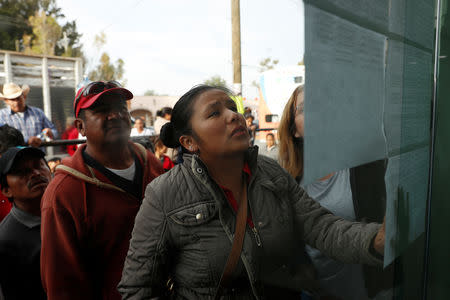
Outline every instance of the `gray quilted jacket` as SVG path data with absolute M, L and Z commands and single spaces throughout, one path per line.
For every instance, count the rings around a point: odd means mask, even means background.
M 124 299 L 148 299 L 164 295 L 167 290 L 166 283 L 170 277 L 173 285 L 171 297 L 177 299 L 212 299 L 221 276 L 232 243 L 235 224 L 235 215 L 221 189 L 210 177 L 207 169 L 198 156 L 184 155 L 184 163 L 152 181 L 147 187 L 143 203 L 137 215 L 122 278 L 118 288 Z M 234 275 L 234 283 L 249 282 L 248 288 L 226 290 L 223 299 L 268 299 L 264 288 L 268 286 L 297 291 L 315 289 L 314 275 L 303 247 L 305 242 L 322 251 L 329 256 L 344 262 L 376 265 L 382 263 L 369 252 L 370 245 L 380 225 L 373 223 L 353 223 L 334 216 L 307 195 L 298 185 L 295 180 L 272 159 L 257 155 L 257 146 L 247 152 L 247 160 L 252 174 L 248 188 L 249 209 L 255 226 L 253 230 L 247 225 L 241 259 Z

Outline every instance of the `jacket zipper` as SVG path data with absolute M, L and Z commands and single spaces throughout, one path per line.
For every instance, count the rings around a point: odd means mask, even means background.
M 251 228 L 253 233 L 255 237 L 256 243 L 259 246 L 257 247 L 261 247 L 262 243 L 261 245 L 261 240 L 258 232 L 255 226 L 254 226 Z
M 257 246 L 260 247 L 262 246 L 261 240 L 258 232 L 254 223 L 252 227 L 251 225 L 251 229 L 254 235 L 256 242 Z M 250 202 L 250 197 L 248 197 L 248 192 L 250 189 L 253 182 L 252 178 L 249 183 L 247 189 L 247 194 L 248 200 L 247 198 L 248 206 L 248 210 L 249 210 L 251 215 L 253 216 L 255 214 L 253 214 Z
M 255 279 L 251 271 L 252 269 L 246 257 L 241 253 L 240 257 L 241 257 L 243 263 L 246 271 L 248 275 L 253 295 L 256 299 L 257 300 L 261 299 L 260 298 L 254 284 Z M 220 207 L 219 209 L 219 220 L 227 236 L 231 243 L 233 242 L 233 237 L 231 233 L 228 229 L 224 224 L 223 216 L 222 215 Z M 220 203 L 220 201 L 215 197 L 214 196 L 215 196 L 214 190 L 203 180 L 199 177 L 200 181 L 205 185 L 206 189 L 210 191 L 211 195 L 216 199 L 215 200 Z M 224 192 L 220 189 L 222 192 L 222 194 L 226 200 L 226 196 Z M 251 180 L 249 185 L 249 187 L 252 182 L 252 180 Z M 249 207 L 250 207 L 249 201 L 248 203 Z M 260 242 L 259 236 L 258 234 L 258 238 Z M 195 174 L 194 170 L 193 173 Z

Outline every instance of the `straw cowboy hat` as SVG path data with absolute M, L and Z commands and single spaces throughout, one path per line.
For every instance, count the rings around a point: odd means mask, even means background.
M 24 85 L 21 87 L 14 83 L 6 83 L 3 85 L 3 89 L 1 93 L 0 91 L 0 98 L 5 99 L 14 99 L 18 97 L 23 94 L 25 96 L 29 93 L 30 89 L 29 85 Z

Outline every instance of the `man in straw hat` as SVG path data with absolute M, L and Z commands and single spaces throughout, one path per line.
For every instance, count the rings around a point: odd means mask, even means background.
M 26 99 L 30 89 L 28 85 L 20 86 L 14 83 L 5 83 L 0 93 L 0 99 L 3 99 L 9 107 L 0 110 L 0 125 L 7 124 L 21 131 L 26 142 L 30 145 L 35 147 L 39 147 L 42 141 L 38 136 L 42 133 L 53 139 L 57 136 L 57 131 L 55 127 L 45 115 L 43 111 L 39 108 L 26 105 Z

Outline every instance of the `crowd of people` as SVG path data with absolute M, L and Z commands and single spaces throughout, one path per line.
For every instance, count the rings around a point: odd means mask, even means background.
M 114 81 L 95 81 L 79 89 L 73 102 L 74 119 L 70 120 L 67 135 L 86 138 L 86 142 L 71 150 L 71 156 L 46 160 L 40 133 L 55 139 L 59 135 L 41 110 L 24 103 L 30 88 L 6 83 L 0 95 L 7 105 L 0 113 L 0 184 L 1 190 L 0 219 L 0 299 L 197 299 L 377 299 L 392 286 L 380 284 L 392 274 L 383 270 L 385 197 L 384 174 L 387 162 L 381 161 L 332 173 L 311 184 L 305 185 L 302 180 L 304 123 L 303 90 L 301 86 L 294 91 L 285 108 L 278 131 L 279 144 L 272 132 L 266 134 L 266 146 L 253 146 L 257 125 L 251 113 L 239 114 L 229 89 L 201 84 L 186 92 L 173 107 L 159 110 L 152 130 L 145 127 L 145 119 L 136 118 L 133 126 L 126 102 L 133 99 L 132 93 Z M 146 143 L 132 142 L 129 136 L 156 136 L 150 148 Z

